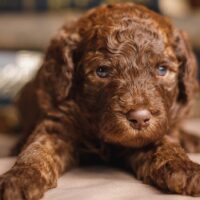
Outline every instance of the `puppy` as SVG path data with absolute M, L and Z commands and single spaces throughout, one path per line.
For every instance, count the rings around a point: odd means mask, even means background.
M 18 103 L 24 129 L 23 147 L 13 167 L 0 178 L 0 200 L 7 200 L 20 199 L 33 200 L 40 199 L 49 188 L 56 187 L 58 177 L 66 171 L 77 165 L 99 159 L 106 163 L 114 164 L 131 170 L 137 178 L 142 180 L 146 183 L 155 185 L 162 190 L 180 194 L 196 196 L 200 195 L 200 166 L 190 160 L 178 142 L 172 139 L 179 134 L 181 121 L 188 112 L 197 87 L 195 59 L 187 40 L 186 34 L 175 28 L 166 18 L 151 11 L 142 6 L 130 3 L 124 4 L 104 5 L 89 11 L 75 23 L 69 26 L 64 26 L 52 40 L 45 56 L 43 64 L 35 79 L 24 88 Z

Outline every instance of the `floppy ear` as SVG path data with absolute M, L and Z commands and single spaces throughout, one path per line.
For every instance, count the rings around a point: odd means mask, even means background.
M 67 98 L 69 94 L 72 83 L 73 76 L 74 70 L 74 66 L 73 55 L 79 41 L 79 35 L 71 30 L 72 29 L 62 28 L 58 33 L 51 41 L 44 58 L 44 62 L 41 69 L 38 74 L 39 89 L 37 90 L 39 100 L 42 105 L 48 109 L 48 107 L 54 107 L 60 102 Z
M 178 60 L 180 64 L 179 68 L 178 81 L 178 93 L 176 101 L 176 110 L 178 117 L 180 117 L 188 112 L 189 109 L 192 101 L 193 100 L 197 90 L 198 85 L 197 82 L 197 65 L 195 57 L 193 53 L 186 33 L 180 30 L 175 30 L 173 43 L 176 55 Z

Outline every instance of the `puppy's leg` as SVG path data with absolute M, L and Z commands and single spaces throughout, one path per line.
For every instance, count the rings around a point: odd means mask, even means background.
M 173 142 L 168 138 L 165 137 L 159 142 L 152 147 L 136 151 L 128 157 L 128 163 L 131 168 L 139 179 L 141 179 L 146 183 L 150 183 L 155 185 L 159 188 L 163 190 L 186 195 L 199 196 L 200 194 L 200 165 L 195 163 L 190 160 L 182 148 L 177 144 Z
M 39 124 L 37 127 L 19 156 L 14 166 L 6 173 L 0 177 L 0 200 L 24 200 L 37 200 L 41 198 L 46 190 L 56 186 L 58 177 L 65 169 L 69 169 L 75 163 L 74 154 L 72 143 L 68 140 L 63 138 L 62 137 L 64 133 L 64 129 L 61 124 L 47 120 Z

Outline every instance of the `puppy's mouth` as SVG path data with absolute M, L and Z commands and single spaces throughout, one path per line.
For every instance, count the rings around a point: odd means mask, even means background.
M 101 131 L 100 135 L 105 142 L 119 144 L 123 146 L 136 148 L 141 147 L 154 142 L 160 139 L 163 135 L 167 133 L 168 129 L 168 122 L 166 113 L 164 109 L 150 113 L 146 110 L 140 110 L 136 112 L 134 111 L 125 115 L 121 112 L 107 112 L 104 116 L 101 125 Z

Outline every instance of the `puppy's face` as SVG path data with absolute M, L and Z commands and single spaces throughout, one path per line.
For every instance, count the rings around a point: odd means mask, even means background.
M 79 104 L 86 114 L 91 123 L 91 127 L 95 126 L 95 133 L 106 142 L 118 144 L 129 147 L 140 147 L 153 142 L 157 140 L 168 133 L 170 124 L 169 122 L 172 118 L 172 111 L 178 96 L 179 88 L 179 73 L 180 64 L 170 39 L 167 24 L 165 26 L 150 13 L 150 19 L 139 18 L 134 14 L 124 13 L 122 9 L 123 17 L 115 16 L 115 13 L 110 13 L 113 19 L 109 19 L 109 15 L 107 14 L 109 20 L 105 23 L 101 18 L 95 21 L 95 25 L 85 32 L 84 43 L 81 44 L 84 48 L 77 70 L 77 78 L 80 84 L 78 96 Z

